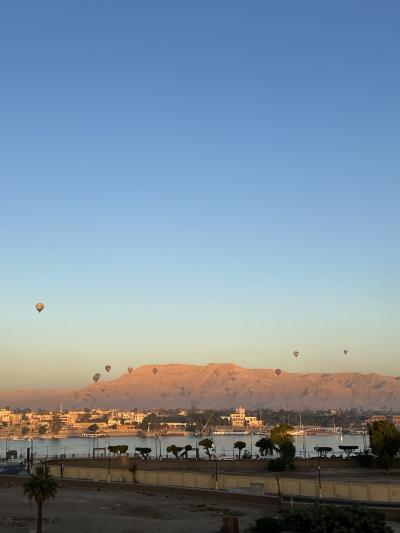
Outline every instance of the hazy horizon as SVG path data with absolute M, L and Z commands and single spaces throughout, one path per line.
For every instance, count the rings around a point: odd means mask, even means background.
M 400 5 L 396 2 L 307 2 L 191 3 L 182 1 L 108 4 L 71 2 L 62 6 L 45 0 L 39 3 L 2 3 L 0 22 L 0 54 L 2 70 L 0 139 L 2 148 L 0 168 L 1 200 L 0 352 L 2 356 L 0 389 L 75 388 L 89 383 L 93 374 L 111 363 L 114 375 L 144 364 L 231 362 L 250 368 L 281 368 L 289 372 L 371 372 L 398 375 L 400 264 L 399 228 L 400 50 Z M 42 314 L 35 311 L 36 302 L 46 303 Z

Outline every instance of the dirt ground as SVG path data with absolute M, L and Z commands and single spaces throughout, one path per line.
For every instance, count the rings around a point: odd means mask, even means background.
M 242 505 L 236 502 L 230 505 L 218 504 L 200 497 L 159 494 L 153 493 L 149 490 L 137 493 L 115 490 L 86 490 L 61 488 L 55 499 L 45 503 L 43 533 L 217 533 L 222 525 L 222 517 L 227 514 L 238 516 L 240 525 L 240 532 L 244 533 L 256 518 L 265 514 L 260 507 L 248 504 Z M 21 486 L 13 485 L 9 487 L 0 487 L 0 533 L 28 533 L 35 530 L 36 507 L 34 503 L 30 506 L 29 500 L 23 495 Z

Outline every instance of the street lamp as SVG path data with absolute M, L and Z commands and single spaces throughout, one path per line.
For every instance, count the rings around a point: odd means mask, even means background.
M 108 464 L 107 481 L 110 482 L 111 480 L 111 452 L 110 447 L 111 449 L 111 443 L 110 436 L 108 436 L 108 446 L 106 450 L 106 458 L 107 456 L 107 450 L 108 452 Z
M 215 490 L 218 490 L 218 462 L 216 452 L 216 446 L 214 442 L 212 445 L 212 447 L 214 451 L 215 469 L 214 477 L 215 481 Z
M 321 499 L 322 495 L 321 476 L 320 456 L 320 449 L 318 445 L 317 445 L 318 463 L 318 475 L 319 493 L 319 499 Z

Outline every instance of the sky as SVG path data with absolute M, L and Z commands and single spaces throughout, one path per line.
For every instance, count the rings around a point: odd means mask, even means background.
M 0 389 L 74 387 L 89 383 L 93 374 L 112 364 L 111 378 L 142 364 L 233 362 L 244 367 L 279 368 L 289 372 L 375 372 L 399 376 L 400 166 L 400 3 L 394 0 L 282 1 L 147 0 L 38 2 L 4 0 L 0 8 L 0 346 L 1 361 Z M 34 309 L 36 301 L 47 305 L 40 315 Z

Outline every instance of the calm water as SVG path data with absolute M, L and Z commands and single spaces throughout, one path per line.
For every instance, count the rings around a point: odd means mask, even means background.
M 201 439 L 194 436 L 178 437 L 137 437 L 132 437 L 77 438 L 57 439 L 35 439 L 32 444 L 28 440 L 14 441 L 0 441 L 0 456 L 4 457 L 6 450 L 15 450 L 25 457 L 28 446 L 32 446 L 36 457 L 57 456 L 61 454 L 81 456 L 91 456 L 93 452 L 93 447 L 101 447 L 105 448 L 109 445 L 128 445 L 128 453 L 133 454 L 136 447 L 148 447 L 152 449 L 152 455 L 160 455 L 165 456 L 167 446 L 174 444 L 179 447 L 190 443 L 194 449 L 197 442 Z M 361 435 L 349 435 L 331 434 L 333 435 L 295 437 L 296 452 L 298 456 L 315 456 L 314 446 L 328 446 L 333 448 L 332 454 L 340 455 L 339 445 L 358 445 L 360 451 L 369 445 L 369 440 Z M 259 451 L 255 444 L 260 437 L 256 435 L 238 435 L 236 436 L 211 436 L 216 446 L 216 452 L 218 456 L 232 457 L 234 442 L 240 440 L 246 442 L 248 450 L 254 454 Z M 205 455 L 200 448 L 200 456 Z M 189 456 L 194 456 L 194 452 L 190 452 Z

